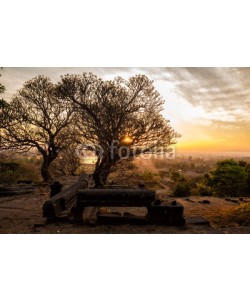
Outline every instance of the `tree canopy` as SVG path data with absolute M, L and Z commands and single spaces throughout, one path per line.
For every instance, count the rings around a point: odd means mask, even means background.
M 154 86 L 152 81 L 148 79 L 145 75 L 137 75 L 125 80 L 120 77 L 111 80 L 105 81 L 92 74 L 83 73 L 82 75 L 69 75 L 62 76 L 61 80 L 58 84 L 58 91 L 62 99 L 72 102 L 78 115 L 78 126 L 84 139 L 95 152 L 98 156 L 96 167 L 93 177 L 97 187 L 103 186 L 109 174 L 112 170 L 122 158 L 127 158 L 134 157 L 140 154 L 151 152 L 164 152 L 169 151 L 169 146 L 175 143 L 179 136 L 170 125 L 168 121 L 161 114 L 164 102 L 162 98 Z
M 248 173 L 245 167 L 241 162 L 239 163 L 231 159 L 221 161 L 217 162 L 217 166 L 215 170 L 211 171 L 206 177 L 207 185 L 213 188 L 215 193 L 220 196 L 241 196 L 246 194 Z
M 45 181 L 53 180 L 49 172 L 49 167 L 52 161 L 56 159 L 59 153 L 68 146 L 76 132 L 71 131 L 70 126 L 73 116 L 73 109 L 71 104 L 67 100 L 61 101 L 58 96 L 56 86 L 51 82 L 49 78 L 42 76 L 38 76 L 25 83 L 7 106 L 3 107 L 0 123 L 1 133 L 1 148 L 6 149 L 15 149 L 22 152 L 26 152 L 32 149 L 36 149 L 42 155 L 43 161 L 41 168 L 41 175 Z

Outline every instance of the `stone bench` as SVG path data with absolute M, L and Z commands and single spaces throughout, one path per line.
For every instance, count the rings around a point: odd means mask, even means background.
M 121 224 L 130 222 L 133 223 L 140 222 L 144 224 L 152 224 L 179 225 L 184 225 L 185 221 L 183 217 L 183 206 L 175 201 L 170 202 L 156 201 L 156 193 L 155 191 L 142 188 L 136 189 L 90 189 L 78 190 L 76 197 L 76 204 L 71 208 L 70 219 L 76 223 L 83 223 L 83 212 L 86 207 L 146 207 L 148 212 L 144 218 L 134 218 L 126 216 L 118 216 L 118 214 L 107 214 L 99 214 L 100 220 L 107 220 L 104 222 L 108 222 L 116 224 L 120 222 Z M 97 217 L 98 219 L 98 212 Z

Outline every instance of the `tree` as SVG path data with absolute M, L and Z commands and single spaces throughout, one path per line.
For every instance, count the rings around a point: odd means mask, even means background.
M 102 187 L 105 183 L 109 174 L 121 159 L 133 157 L 141 154 L 148 153 L 164 152 L 169 151 L 169 146 L 175 143 L 179 135 L 173 130 L 168 121 L 161 114 L 164 101 L 153 85 L 153 81 L 149 80 L 145 75 L 137 75 L 126 80 L 119 77 L 109 81 L 105 81 L 92 74 L 83 73 L 82 75 L 69 75 L 62 76 L 61 81 L 58 85 L 58 90 L 61 95 L 61 98 L 67 101 L 71 100 L 77 110 L 79 117 L 78 125 L 84 138 L 88 144 L 89 148 L 93 149 L 98 157 L 93 177 L 96 187 Z
M 217 166 L 215 170 L 211 171 L 210 173 L 205 176 L 206 184 L 211 187 L 217 195 L 222 196 L 242 196 L 246 192 L 247 184 L 247 178 L 248 174 L 245 167 L 240 162 L 240 165 L 235 161 L 231 159 L 221 161 L 217 162 Z
M 3 94 L 5 90 L 5 88 L 0 82 L 0 94 Z M 1 73 L 0 76 L 1 78 Z
M 16 149 L 16 151 L 25 152 L 35 149 L 42 155 L 41 175 L 45 181 L 51 181 L 52 177 L 49 171 L 50 165 L 57 157 L 61 151 L 68 147 L 72 140 L 72 138 L 76 133 L 69 129 L 74 115 L 72 106 L 67 100 L 61 101 L 58 96 L 56 86 L 51 82 L 49 78 L 42 76 L 38 76 L 25 83 L 13 99 L 8 105 L 3 107 L 0 123 L 1 135 L 1 148 L 6 149 Z
M 71 144 L 59 154 L 56 160 L 52 163 L 53 168 L 53 172 L 54 171 L 60 174 L 76 176 L 81 166 L 81 159 L 76 150 L 76 149 L 78 145 L 76 144 Z
M 245 167 L 245 169 L 247 173 L 247 187 L 246 189 L 247 195 L 250 195 L 250 164 L 245 161 L 239 161 L 239 165 L 243 167 Z
M 7 103 L 4 99 L 0 99 L 0 114 L 2 112 L 2 108 L 7 105 Z M 4 93 L 5 91 L 5 86 L 0 83 L 0 95 Z M 0 76 L 1 78 L 1 73 Z

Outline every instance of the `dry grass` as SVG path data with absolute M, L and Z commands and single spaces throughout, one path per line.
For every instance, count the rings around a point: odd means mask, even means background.
M 227 210 L 221 213 L 220 216 L 215 216 L 214 218 L 214 222 L 219 225 L 230 226 L 250 226 L 250 205 L 249 203 L 247 204 L 241 204 L 240 207 L 229 209 L 231 210 Z

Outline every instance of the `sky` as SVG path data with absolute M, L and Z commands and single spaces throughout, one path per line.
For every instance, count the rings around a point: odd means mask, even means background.
M 169 120 L 172 127 L 182 135 L 176 146 L 176 151 L 195 151 L 220 152 L 231 151 L 246 152 L 250 151 L 250 68 L 133 68 L 73 68 L 67 67 L 55 68 L 51 67 L 35 68 L 6 68 L 1 69 L 1 83 L 7 88 L 4 97 L 7 101 L 11 100 L 16 91 L 21 88 L 24 82 L 40 74 L 50 77 L 53 82 L 57 82 L 62 74 L 73 73 L 91 72 L 105 79 L 112 79 L 117 76 L 121 76 L 127 78 L 136 74 L 144 74 L 154 81 L 154 85 L 165 101 L 164 108 L 162 114 Z

